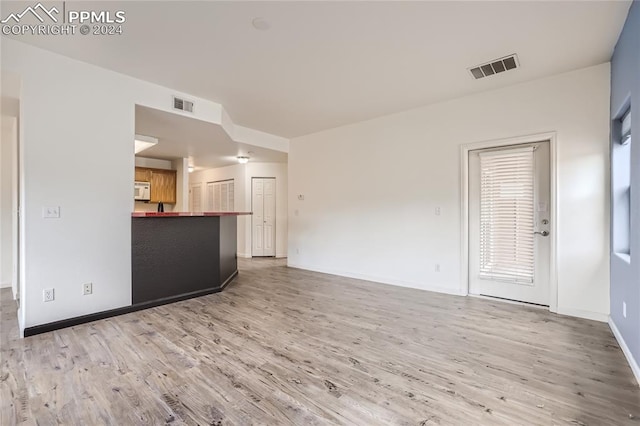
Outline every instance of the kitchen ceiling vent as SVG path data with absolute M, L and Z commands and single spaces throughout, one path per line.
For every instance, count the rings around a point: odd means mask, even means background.
M 470 73 L 475 79 L 479 79 L 514 69 L 519 68 L 519 63 L 516 53 L 508 56 L 486 63 L 468 69 Z
M 192 113 L 194 112 L 194 103 L 190 101 L 186 100 L 177 97 L 173 97 L 173 105 L 174 109 Z

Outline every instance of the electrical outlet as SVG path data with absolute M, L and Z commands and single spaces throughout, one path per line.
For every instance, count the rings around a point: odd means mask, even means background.
M 622 306 L 622 313 L 624 318 L 628 317 L 627 316 L 627 310 L 626 303 L 627 302 L 623 301 Z
M 52 288 L 48 289 L 44 289 L 43 292 L 43 302 L 47 302 L 54 301 L 55 297 L 54 289 Z
M 440 264 L 436 264 L 435 267 L 435 272 L 440 272 Z
M 52 207 L 43 207 L 42 212 L 42 217 L 45 218 L 60 218 L 60 208 L 59 206 L 56 206 Z
M 440 207 L 436 207 L 435 210 L 435 214 L 436 216 L 440 216 L 441 212 L 441 208 Z
M 299 250 L 300 249 L 296 248 L 296 254 L 299 254 Z
M 83 295 L 88 295 L 92 294 L 92 283 L 85 283 L 83 286 Z

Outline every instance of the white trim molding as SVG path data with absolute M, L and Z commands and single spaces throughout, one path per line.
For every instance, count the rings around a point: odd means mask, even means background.
M 591 320 L 607 323 L 609 320 L 609 315 L 603 313 L 591 311 L 563 307 L 559 306 L 556 312 L 557 314 L 575 317 Z
M 391 278 L 364 274 L 354 273 L 325 268 L 308 266 L 289 262 L 287 266 L 290 268 L 300 269 L 315 272 L 350 278 L 382 284 L 415 289 L 459 296 L 467 296 L 459 292 L 456 288 L 412 282 L 404 281 Z
M 636 383 L 640 385 L 640 367 L 637 362 L 634 358 L 624 339 L 618 329 L 613 320 L 609 317 L 608 323 L 612 331 L 614 336 L 623 352 L 636 379 Z
M 550 244 L 550 269 L 549 283 L 550 289 L 549 310 L 554 313 L 558 312 L 557 261 L 557 140 L 556 132 L 541 133 L 503 139 L 483 141 L 460 145 L 461 201 L 461 225 L 460 223 L 461 235 L 460 274 L 461 280 L 459 294 L 469 295 L 469 207 L 468 203 L 469 189 L 468 174 L 469 162 L 469 152 L 473 150 L 548 141 L 550 145 Z

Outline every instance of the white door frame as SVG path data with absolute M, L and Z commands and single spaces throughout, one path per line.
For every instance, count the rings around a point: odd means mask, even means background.
M 549 141 L 550 155 L 550 233 L 549 298 L 549 311 L 557 312 L 558 291 L 557 284 L 557 155 L 556 131 L 510 138 L 477 142 L 461 145 L 461 236 L 461 268 L 460 273 L 461 279 L 460 294 L 469 296 L 469 169 L 469 152 L 475 150 L 521 144 Z

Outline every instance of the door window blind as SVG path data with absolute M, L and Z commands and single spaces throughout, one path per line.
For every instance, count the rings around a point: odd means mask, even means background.
M 529 284 L 533 283 L 534 271 L 534 147 L 527 147 L 480 153 L 480 172 L 481 176 L 480 201 L 480 278 Z

